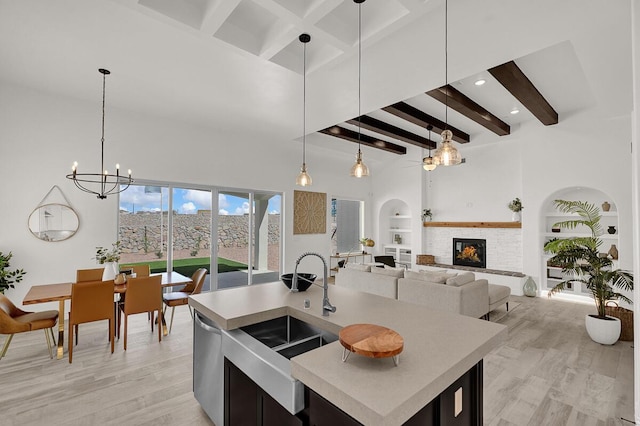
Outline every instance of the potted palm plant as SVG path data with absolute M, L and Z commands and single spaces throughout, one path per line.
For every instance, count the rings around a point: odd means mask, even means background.
M 599 237 L 603 234 L 603 228 L 600 223 L 601 217 L 599 208 L 589 202 L 577 201 L 555 200 L 555 206 L 560 212 L 576 214 L 577 218 L 558 222 L 552 226 L 568 229 L 587 228 L 591 234 L 587 236 L 577 236 L 551 240 L 545 244 L 544 250 L 554 256 L 548 262 L 562 267 L 564 279 L 549 291 L 549 297 L 566 289 L 569 283 L 582 285 L 589 291 L 595 302 L 597 313 L 585 316 L 585 323 L 587 331 L 592 340 L 602 344 L 614 344 L 620 336 L 620 319 L 605 315 L 605 309 L 607 300 L 617 299 L 631 304 L 632 302 L 628 297 L 615 290 L 633 291 L 633 276 L 630 272 L 613 268 L 612 258 L 599 255 L 599 249 L 603 243 Z

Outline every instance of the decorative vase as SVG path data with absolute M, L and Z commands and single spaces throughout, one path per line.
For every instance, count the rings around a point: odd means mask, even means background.
M 611 257 L 613 260 L 617 260 L 619 255 L 618 250 L 615 244 L 612 244 L 608 252 L 608 253 Z
M 608 212 L 610 209 L 610 205 L 606 200 L 602 205 L 602 209 L 604 212 Z
M 593 341 L 605 345 L 613 345 L 619 339 L 621 331 L 621 323 L 619 319 L 614 317 L 608 316 L 604 319 L 600 318 L 595 315 L 585 315 L 585 326 L 588 334 Z
M 521 220 L 521 212 L 519 211 L 512 213 L 512 221 L 515 222 L 520 222 Z
M 610 234 L 616 234 L 617 231 L 616 230 L 615 226 L 609 226 L 607 232 Z
M 537 296 L 537 286 L 534 280 L 529 276 L 526 280 L 523 286 L 523 291 L 524 295 L 529 297 L 533 297 Z
M 102 279 L 102 281 L 107 281 L 114 280 L 116 276 L 118 273 L 118 266 L 117 262 L 106 262 L 102 265 L 104 265 L 104 269 Z

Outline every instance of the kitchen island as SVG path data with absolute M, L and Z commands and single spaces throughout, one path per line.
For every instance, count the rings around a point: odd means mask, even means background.
M 404 350 L 399 356 L 399 365 L 395 366 L 390 358 L 374 359 L 352 354 L 346 362 L 341 361 L 343 348 L 337 341 L 291 358 L 290 375 L 301 382 L 311 391 L 364 425 L 401 425 L 423 410 L 462 377 L 471 373 L 479 391 L 480 399 L 472 402 L 481 421 L 482 413 L 482 358 L 505 339 L 508 330 L 504 326 L 451 313 L 429 310 L 421 306 L 344 288 L 329 286 L 329 296 L 338 311 L 324 318 L 321 311 L 322 290 L 314 285 L 305 292 L 291 293 L 281 282 L 277 282 L 199 294 L 189 298 L 189 304 L 223 330 L 231 330 L 287 315 L 292 316 L 337 335 L 344 326 L 359 323 L 370 323 L 387 327 L 399 333 L 404 338 Z M 310 309 L 304 309 L 304 299 L 311 299 Z M 460 392 L 454 399 L 468 397 Z

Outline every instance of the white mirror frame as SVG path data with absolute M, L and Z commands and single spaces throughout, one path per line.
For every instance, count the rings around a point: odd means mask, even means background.
M 56 203 L 40 205 L 33 210 L 28 219 L 28 225 L 29 229 L 34 236 L 42 241 L 53 242 L 63 241 L 72 237 L 77 231 L 79 227 L 79 218 L 74 209 L 67 205 Z

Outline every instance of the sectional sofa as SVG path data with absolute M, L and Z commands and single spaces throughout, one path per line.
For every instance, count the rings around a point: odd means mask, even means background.
M 506 304 L 507 310 L 510 296 L 510 288 L 506 286 L 490 284 L 486 279 L 476 279 L 473 272 L 462 272 L 442 269 L 427 271 L 413 271 L 402 268 L 378 267 L 366 265 L 348 264 L 346 268 L 340 268 L 335 277 L 335 285 L 413 303 L 421 304 L 431 309 L 449 311 L 476 318 L 488 318 L 489 313 L 501 304 Z

